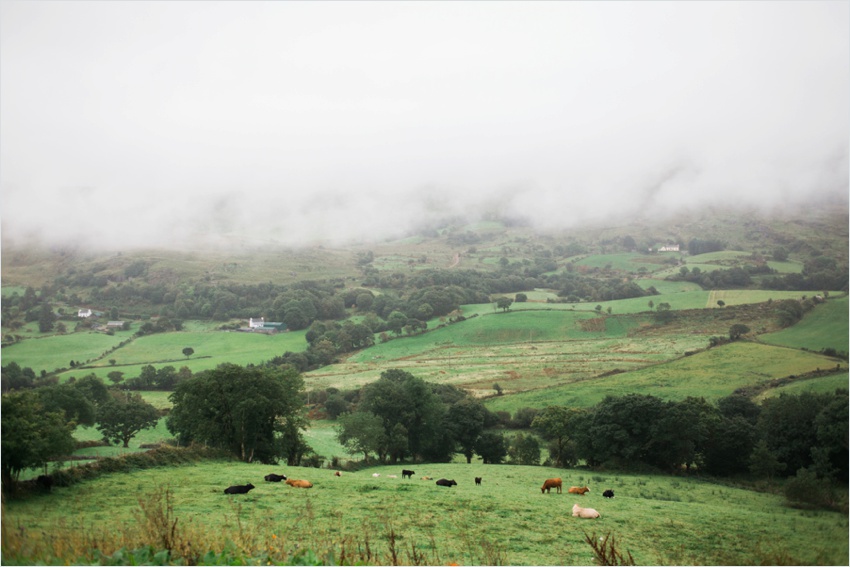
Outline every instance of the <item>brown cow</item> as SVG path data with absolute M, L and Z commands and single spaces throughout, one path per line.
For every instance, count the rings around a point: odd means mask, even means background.
M 302 488 L 310 488 L 313 486 L 312 483 L 306 480 L 288 479 L 285 483 L 293 487 Z
M 588 492 L 589 492 L 589 488 L 587 486 L 583 487 L 579 487 L 573 486 L 569 488 L 568 493 L 573 494 L 579 495 L 583 495 Z
M 551 478 L 546 480 L 541 488 L 541 493 L 549 493 L 552 487 L 556 489 L 557 494 L 562 492 L 562 483 L 561 478 Z

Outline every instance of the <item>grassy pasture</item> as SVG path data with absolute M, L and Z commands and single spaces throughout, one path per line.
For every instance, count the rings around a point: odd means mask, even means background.
M 53 494 L 4 502 L 4 524 L 25 530 L 32 538 L 78 533 L 115 535 L 139 530 L 134 513 L 156 488 L 169 487 L 178 528 L 194 535 L 194 545 L 220 548 L 230 539 L 245 548 L 258 550 L 296 544 L 321 550 L 348 538 L 386 551 L 390 528 L 395 534 L 396 545 L 407 551 L 414 545 L 436 563 L 538 565 L 590 565 L 594 561 L 582 531 L 614 534 L 621 549 L 630 551 L 638 564 L 774 564 L 780 558 L 792 563 L 846 565 L 848 557 L 847 516 L 835 512 L 794 510 L 783 505 L 782 497 L 724 486 L 690 478 L 616 474 L 510 465 L 440 464 L 405 466 L 416 471 L 414 479 L 400 479 L 401 466 L 377 467 L 336 477 L 328 469 L 306 469 L 212 460 L 198 464 L 111 474 L 66 488 L 54 488 Z M 566 485 L 588 485 L 592 491 L 582 498 L 564 494 L 540 494 L 539 486 L 548 477 L 562 477 Z M 261 480 L 270 471 L 310 480 L 315 486 L 306 490 Z M 596 508 L 603 516 L 597 520 L 581 520 L 570 515 L 573 503 Z M 257 487 L 246 495 L 228 496 L 221 493 L 226 486 L 251 482 Z M 457 486 L 446 489 L 419 478 L 424 475 L 457 480 Z M 610 500 L 600 497 L 603 489 L 612 488 L 617 496 Z M 482 487 L 472 483 L 475 476 L 483 477 Z M 103 552 L 110 553 L 106 537 Z
M 523 407 L 544 407 L 548 405 L 563 405 L 577 407 L 591 407 L 608 395 L 623 395 L 629 393 L 647 393 L 666 399 L 679 400 L 689 396 L 703 397 L 711 401 L 730 395 L 738 388 L 792 375 L 797 375 L 816 370 L 834 367 L 834 359 L 808 352 L 748 342 L 735 342 L 665 363 L 633 369 L 624 368 L 626 372 L 600 377 L 588 376 L 575 382 L 537 391 L 528 391 L 487 399 L 484 404 L 492 411 L 514 411 Z
M 842 388 L 847 390 L 850 383 L 848 380 L 848 372 L 845 370 L 827 376 L 798 380 L 779 387 L 770 389 L 755 397 L 754 402 L 759 403 L 768 397 L 775 397 L 785 393 L 794 395 L 805 391 L 815 393 L 834 393 L 836 389 Z
M 273 335 L 222 331 L 206 332 L 181 331 L 143 336 L 136 339 L 131 343 L 111 353 L 92 368 L 70 370 L 60 374 L 60 380 L 66 380 L 69 376 L 93 373 L 104 380 L 109 372 L 116 370 L 124 372 L 126 378 L 138 376 L 143 365 L 152 364 L 156 369 L 169 365 L 179 368 L 185 366 L 196 372 L 214 368 L 221 363 L 228 362 L 243 365 L 250 363 L 257 364 L 289 351 L 298 352 L 306 349 L 305 331 L 286 332 Z M 183 356 L 181 350 L 186 347 L 192 347 L 196 353 L 190 357 Z M 107 359 L 116 359 L 116 365 L 110 365 Z
M 824 348 L 832 348 L 839 352 L 848 352 L 848 305 L 848 296 L 830 299 L 826 302 L 818 305 L 800 321 L 791 327 L 777 332 L 761 335 L 758 340 L 771 344 L 819 351 Z
M 129 331 L 119 331 L 112 336 L 97 332 L 81 332 L 62 335 L 46 336 L 42 338 L 27 340 L 2 348 L 3 366 L 14 361 L 22 367 L 30 367 L 38 374 L 43 370 L 51 372 L 58 368 L 68 368 L 71 360 L 82 362 L 99 359 L 105 352 L 131 336 Z

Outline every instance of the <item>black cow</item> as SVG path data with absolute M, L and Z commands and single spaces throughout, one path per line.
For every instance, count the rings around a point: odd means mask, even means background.
M 475 477 L 475 484 L 476 486 L 480 486 L 482 481 L 482 477 Z
M 402 473 L 402 478 L 412 478 L 412 477 L 415 473 L 415 471 L 409 470 L 404 470 L 403 468 Z
M 272 473 L 270 473 L 264 477 L 265 481 L 272 482 L 279 482 L 287 480 L 287 477 L 284 475 L 280 475 Z
M 453 480 L 441 479 L 436 481 L 436 485 L 440 486 L 449 487 L 457 485 L 457 483 Z
M 248 493 L 251 489 L 255 488 L 250 482 L 246 485 L 236 485 L 228 487 L 224 491 L 225 494 L 244 494 Z
M 42 490 L 49 492 L 51 491 L 53 484 L 53 480 L 52 476 L 48 475 L 39 475 L 36 480 L 36 485 Z
M 614 494 L 613 490 L 609 489 L 608 489 L 604 491 L 602 495 L 606 498 L 614 498 Z

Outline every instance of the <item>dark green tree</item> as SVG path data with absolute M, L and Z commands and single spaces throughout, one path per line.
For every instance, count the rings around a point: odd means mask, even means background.
M 412 457 L 433 460 L 434 455 L 442 455 L 446 452 L 444 446 L 445 440 L 443 427 L 444 405 L 432 391 L 426 382 L 405 371 L 398 369 L 391 369 L 383 372 L 378 380 L 364 387 L 361 395 L 360 410 L 370 412 L 381 418 L 387 438 L 391 438 L 395 424 L 402 424 L 408 433 L 408 448 Z
M 535 415 L 531 426 L 539 431 L 545 439 L 552 441 L 554 452 L 551 456 L 555 462 L 555 466 L 562 467 L 575 465 L 575 456 L 573 448 L 572 438 L 579 430 L 579 425 L 580 420 L 586 419 L 588 414 L 587 410 L 560 406 L 548 406 Z
M 508 449 L 508 453 L 511 463 L 521 465 L 540 465 L 540 456 L 541 446 L 539 441 L 534 435 L 528 434 L 518 433 L 511 442 Z
M 387 437 L 385 433 L 382 419 L 376 415 L 368 412 L 354 412 L 340 415 L 338 419 L 337 434 L 338 441 L 351 453 L 363 453 L 365 462 L 368 462 L 370 453 L 375 453 L 382 462 L 387 452 Z
M 46 411 L 37 394 L 30 391 L 24 392 L 7 394 L 2 397 L 2 408 L 0 408 L 0 426 L 4 433 L 0 442 L 0 470 L 2 470 L 2 483 L 4 490 L 13 486 L 23 469 L 45 467 L 51 458 L 70 454 L 74 449 L 73 426 L 69 424 L 61 411 Z
M 56 317 L 49 303 L 45 302 L 42 305 L 39 312 L 38 323 L 39 331 L 43 333 L 53 330 Z
M 298 440 L 290 438 L 301 430 L 303 403 L 302 395 L 303 381 L 298 373 L 289 367 L 278 368 L 246 367 L 225 363 L 212 370 L 197 373 L 190 379 L 179 383 L 170 397 L 173 407 L 167 420 L 167 428 L 184 443 L 201 442 L 226 449 L 245 462 L 259 461 L 273 464 L 283 455 L 285 446 L 299 445 Z
M 156 427 L 160 416 L 155 407 L 143 400 L 140 394 L 136 393 L 113 391 L 109 401 L 101 405 L 98 415 L 97 429 L 102 433 L 105 440 L 114 443 L 122 442 L 124 448 L 129 447 L 129 441 L 137 435 L 140 431 Z
M 496 300 L 496 304 L 498 308 L 506 312 L 509 309 L 513 302 L 513 300 L 509 298 L 505 297 L 501 297 Z
M 74 426 L 78 425 L 91 426 L 95 424 L 97 415 L 97 408 L 95 403 L 86 396 L 85 392 L 74 384 L 67 383 L 42 387 L 35 390 L 45 411 L 49 412 L 60 413 L 66 422 Z
M 470 398 L 464 398 L 449 406 L 446 418 L 447 425 L 450 429 L 453 437 L 462 454 L 466 457 L 467 463 L 471 463 L 477 441 L 479 437 L 484 430 L 487 410 L 480 401 Z
M 193 355 L 195 350 L 191 347 L 186 347 L 184 348 L 183 348 L 182 352 L 187 358 Z
M 484 464 L 501 464 L 507 455 L 507 443 L 503 434 L 488 431 L 484 431 L 479 437 L 476 443 L 475 452 L 482 460 Z
M 751 330 L 747 325 L 741 324 L 733 324 L 729 330 L 729 336 L 730 340 L 734 341 L 739 339 L 744 335 L 750 332 Z

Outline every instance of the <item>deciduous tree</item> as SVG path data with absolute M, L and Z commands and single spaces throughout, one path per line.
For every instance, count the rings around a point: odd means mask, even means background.
M 155 407 L 143 400 L 140 394 L 127 392 L 112 392 L 111 399 L 102 405 L 98 413 L 98 421 L 97 428 L 107 441 L 115 443 L 122 442 L 124 448 L 129 447 L 129 441 L 137 435 L 142 430 L 156 427 L 160 416 Z

